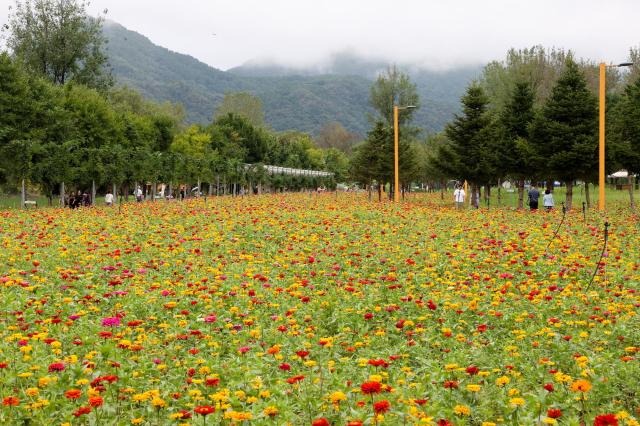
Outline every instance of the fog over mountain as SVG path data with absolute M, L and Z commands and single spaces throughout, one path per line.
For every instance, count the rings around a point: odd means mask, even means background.
M 277 130 L 297 130 L 315 133 L 327 122 L 338 121 L 350 130 L 364 136 L 370 127 L 369 89 L 377 74 L 392 64 L 380 59 L 369 59 L 347 51 L 332 54 L 327 60 L 314 65 L 293 67 L 270 61 L 250 61 L 240 66 L 224 71 L 212 67 L 191 56 L 175 52 L 154 44 L 146 37 L 111 21 L 104 26 L 104 33 L 108 40 L 108 51 L 114 75 L 119 83 L 134 87 L 151 98 L 162 101 L 180 102 L 185 106 L 189 121 L 207 123 L 226 92 L 247 91 L 262 98 L 267 124 Z M 480 74 L 481 66 L 458 67 L 443 71 L 429 70 L 414 64 L 399 64 L 399 68 L 409 73 L 418 88 L 422 106 L 417 112 L 415 124 L 430 132 L 440 131 L 459 108 L 459 99 L 468 84 Z

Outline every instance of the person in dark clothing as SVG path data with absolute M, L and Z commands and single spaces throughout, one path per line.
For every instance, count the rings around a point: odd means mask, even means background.
M 538 190 L 535 186 L 536 185 L 532 185 L 531 189 L 528 192 L 529 205 L 531 210 L 536 210 L 538 209 L 538 205 L 540 194 Z
M 73 192 L 72 191 L 68 199 L 68 204 L 70 209 L 75 209 L 76 207 L 76 198 Z

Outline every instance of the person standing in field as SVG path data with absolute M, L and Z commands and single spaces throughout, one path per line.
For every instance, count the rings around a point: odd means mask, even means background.
M 543 198 L 543 205 L 546 209 L 548 211 L 552 210 L 554 206 L 554 202 L 553 195 L 549 189 L 546 189 Z
M 538 205 L 540 194 L 538 190 L 535 186 L 536 185 L 532 185 L 531 189 L 528 192 L 529 205 L 531 210 L 536 210 L 538 209 Z
M 105 196 L 105 204 L 108 206 L 112 206 L 113 204 L 114 197 L 110 190 L 109 190 Z
M 455 204 L 457 209 L 461 209 L 464 207 L 465 197 L 466 195 L 464 190 L 459 184 L 454 192 L 454 198 Z

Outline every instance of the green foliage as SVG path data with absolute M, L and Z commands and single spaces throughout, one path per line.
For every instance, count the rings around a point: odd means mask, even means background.
M 410 106 L 419 107 L 419 98 L 417 92 L 416 85 L 412 83 L 408 75 L 402 72 L 395 66 L 387 69 L 384 73 L 380 74 L 371 88 L 370 99 L 371 106 L 378 112 L 380 118 L 388 125 L 392 126 L 394 122 L 393 115 L 394 101 L 399 106 Z M 413 109 L 404 109 L 399 111 L 399 116 L 398 121 L 401 126 L 411 121 L 414 111 Z
M 632 173 L 640 173 L 640 74 L 636 80 L 628 85 L 620 99 L 608 112 L 608 136 L 610 136 L 608 146 L 614 148 L 615 158 L 615 164 L 623 168 Z
M 358 139 L 358 136 L 344 128 L 339 122 L 330 122 L 323 126 L 315 140 L 316 145 L 320 148 L 334 148 L 347 153 L 351 152 L 353 146 Z
M 491 182 L 494 176 L 494 170 L 496 162 L 495 151 L 493 144 L 496 134 L 494 124 L 488 110 L 489 100 L 481 86 L 473 83 L 467 90 L 466 95 L 462 97 L 463 111 L 461 115 L 457 115 L 453 122 L 449 124 L 445 130 L 449 143 L 440 146 L 434 162 L 437 168 L 447 175 L 461 180 L 465 180 L 475 184 L 485 184 Z
M 244 118 L 253 126 L 258 127 L 262 127 L 264 124 L 264 113 L 261 99 L 258 97 L 246 92 L 239 92 L 235 93 L 226 93 L 221 104 L 216 110 L 214 117 L 214 121 L 229 114 L 234 114 Z
M 585 78 L 575 61 L 569 60 L 563 73 L 552 90 L 552 94 L 533 123 L 531 139 L 544 161 L 545 170 L 548 174 L 564 181 L 570 181 L 580 178 L 588 180 L 597 169 L 597 101 L 587 88 Z
M 15 56 L 21 60 L 30 72 L 43 76 L 53 83 L 62 84 L 72 81 L 105 90 L 113 83 L 106 69 L 107 58 L 103 49 L 105 41 L 102 31 L 103 17 L 97 18 L 88 17 L 86 10 L 89 2 L 74 0 L 65 1 L 45 0 L 28 0 L 16 3 L 15 8 L 9 19 L 9 32 L 7 44 Z
M 534 94 L 529 83 L 524 80 L 516 83 L 511 95 L 499 115 L 500 134 L 494 144 L 497 163 L 503 175 L 500 177 L 509 177 L 521 180 L 538 175 L 541 168 L 542 161 L 536 154 L 534 147 L 530 144 L 529 129 L 535 115 L 534 106 Z

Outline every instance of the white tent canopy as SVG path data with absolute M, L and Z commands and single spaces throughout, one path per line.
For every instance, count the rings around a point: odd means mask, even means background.
M 608 176 L 608 178 L 628 178 L 629 174 L 626 170 L 620 170 Z

